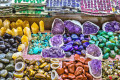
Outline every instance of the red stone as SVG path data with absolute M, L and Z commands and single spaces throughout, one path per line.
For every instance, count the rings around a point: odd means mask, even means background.
M 77 67 L 75 72 L 75 76 L 77 76 L 81 74 L 82 74 L 83 70 L 83 68 L 81 67 Z
M 69 80 L 70 79 L 75 79 L 75 75 L 70 73 L 68 75 Z
M 70 62 L 66 62 L 66 67 L 70 65 L 71 63 Z
M 78 60 L 82 63 L 85 63 L 85 59 L 84 58 L 80 58 L 80 60 Z
M 81 66 L 79 67 L 83 67 L 83 64 L 81 62 L 77 62 L 79 63 L 75 64 L 76 67 Z
M 82 77 L 84 76 L 80 75 L 76 77 L 76 80 L 82 80 L 84 78 Z
M 62 67 L 65 68 L 66 68 L 66 62 L 62 62 Z
M 64 71 L 67 75 L 69 73 L 67 68 L 65 68 Z
M 88 62 L 92 60 L 89 58 L 88 57 L 85 61 L 85 64 L 88 65 Z
M 59 68 L 56 70 L 59 75 L 63 74 L 64 73 L 64 69 L 63 68 Z
M 79 61 L 80 59 L 80 55 L 76 54 L 74 56 L 75 61 Z
M 85 65 L 83 66 L 85 71 L 88 72 L 89 70 L 89 66 L 87 65 Z
M 68 75 L 66 74 L 64 74 L 60 77 L 63 79 L 67 79 L 68 77 Z
M 70 64 L 68 67 L 68 69 L 70 73 L 74 73 L 75 71 L 75 65 L 74 64 Z
M 83 79 L 83 80 L 87 80 L 87 77 L 83 74 L 82 73 Z
M 88 80 L 93 80 L 93 79 L 92 75 L 86 72 L 86 76 Z

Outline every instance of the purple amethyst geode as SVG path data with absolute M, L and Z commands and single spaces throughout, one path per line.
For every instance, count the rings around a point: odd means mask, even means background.
M 103 24 L 103 30 L 107 32 L 115 32 L 120 31 L 120 23 L 116 21 L 110 21 L 112 22 L 107 22 Z
M 95 57 L 99 57 L 101 55 L 101 51 L 99 47 L 98 48 L 95 44 L 91 44 L 87 46 L 86 50 L 87 54 L 91 55 Z
M 65 27 L 69 33 L 78 34 L 79 34 L 83 31 L 82 30 L 80 22 L 73 20 L 68 20 L 64 21 L 64 23 Z
M 52 46 L 59 47 L 63 46 L 64 42 L 63 44 L 63 36 L 58 34 L 59 35 L 54 35 L 50 40 L 50 45 Z
M 44 57 L 57 58 L 63 58 L 65 55 L 64 50 L 62 48 L 56 47 L 49 47 L 51 48 L 46 48 L 42 50 L 42 56 Z
M 102 64 L 101 60 L 94 59 L 92 60 L 88 63 L 90 69 L 89 70 L 92 76 L 96 78 L 100 78 L 102 73 Z
M 83 26 L 83 34 L 86 35 L 95 34 L 99 31 L 99 27 L 95 24 L 89 21 L 88 21 L 84 23 Z
M 64 22 L 60 19 L 57 18 L 53 20 L 55 21 L 52 23 L 52 26 L 51 33 L 55 35 L 58 34 L 63 34 L 65 30 Z

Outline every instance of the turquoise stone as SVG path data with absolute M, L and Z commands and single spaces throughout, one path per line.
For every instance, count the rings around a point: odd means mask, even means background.
M 101 47 L 101 48 L 105 46 L 105 43 L 101 43 L 100 42 L 99 47 Z
M 113 32 L 108 32 L 108 36 L 113 36 Z
M 116 57 L 116 53 L 112 50 L 110 54 L 110 57 L 114 59 Z
M 109 57 L 109 53 L 105 53 L 103 56 L 103 59 L 108 59 Z
M 95 41 L 91 40 L 89 40 L 90 45 L 91 44 L 95 44 Z
M 111 43 L 109 40 L 107 43 L 106 41 L 106 47 L 111 48 L 109 49 L 114 49 L 115 45 L 115 43 Z
M 33 49 L 33 53 L 37 54 L 39 50 L 39 49 L 40 48 L 36 47 Z
M 109 53 L 110 52 L 110 48 L 104 47 L 103 50 L 104 53 Z

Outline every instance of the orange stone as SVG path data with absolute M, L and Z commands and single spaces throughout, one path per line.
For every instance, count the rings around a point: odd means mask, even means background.
M 88 65 L 88 62 L 92 60 L 89 58 L 88 57 L 85 61 L 85 64 Z
M 84 76 L 80 75 L 76 77 L 76 80 L 82 80 L 84 78 L 82 77 Z
M 93 80 L 93 79 L 92 75 L 86 72 L 86 76 L 88 80 Z
M 81 66 L 79 67 L 83 67 L 83 64 L 81 62 L 77 62 L 79 63 L 75 64 L 76 67 Z
M 75 65 L 74 64 L 70 64 L 68 67 L 68 69 L 70 73 L 74 73 L 75 71 Z
M 85 63 L 85 59 L 84 58 L 80 58 L 80 62 L 83 63 Z
M 67 68 L 65 68 L 64 71 L 67 75 L 69 73 Z
M 82 73 L 83 79 L 83 80 L 87 80 L 87 77 L 83 74 Z
M 70 73 L 68 75 L 69 80 L 70 79 L 75 79 L 75 75 Z
M 68 75 L 66 74 L 64 74 L 60 77 L 63 79 L 67 79 L 68 77 Z
M 66 68 L 66 62 L 63 62 L 62 65 L 63 68 Z
M 89 66 L 87 65 L 85 65 L 83 66 L 85 71 L 88 72 L 89 70 Z
M 77 67 L 75 72 L 75 76 L 77 76 L 81 74 L 82 74 L 83 70 L 83 68 L 81 67 Z
M 64 69 L 63 68 L 59 68 L 56 70 L 59 75 L 63 74 L 64 73 Z
M 75 61 L 80 61 L 80 55 L 76 54 L 74 56 Z

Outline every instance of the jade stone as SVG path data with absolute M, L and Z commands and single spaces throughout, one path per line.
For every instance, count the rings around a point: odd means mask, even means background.
M 104 38 L 109 38 L 109 36 L 107 35 L 103 35 Z
M 109 57 L 109 53 L 105 53 L 103 56 L 103 59 L 108 59 Z
M 104 47 L 103 52 L 106 53 L 110 52 L 110 48 Z
M 110 56 L 111 58 L 115 58 L 116 57 L 116 53 L 112 50 L 110 54 Z
M 119 50 L 115 45 L 114 50 L 117 54 L 119 51 Z
M 106 41 L 106 47 L 111 48 L 109 49 L 114 49 L 115 45 L 115 43 L 111 43 L 109 40 L 107 43 Z
M 105 43 L 100 43 L 98 46 L 102 48 L 103 47 L 105 46 Z
M 109 37 L 110 36 L 113 36 L 113 32 L 108 32 Z

